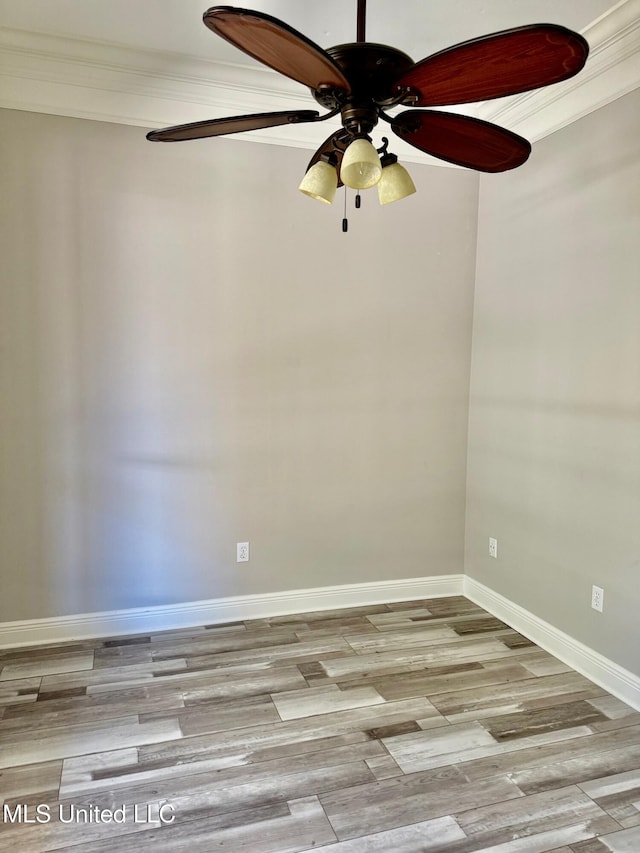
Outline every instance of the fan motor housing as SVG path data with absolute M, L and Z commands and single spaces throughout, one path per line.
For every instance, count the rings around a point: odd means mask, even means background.
M 392 85 L 415 63 L 408 55 L 390 46 L 367 42 L 340 45 L 328 48 L 327 52 L 341 69 L 351 86 L 351 92 L 349 99 L 357 102 L 370 101 L 376 104 L 385 105 L 398 99 Z M 321 87 L 316 90 L 311 90 L 314 97 L 321 106 L 332 110 L 344 104 L 344 94 L 331 87 Z

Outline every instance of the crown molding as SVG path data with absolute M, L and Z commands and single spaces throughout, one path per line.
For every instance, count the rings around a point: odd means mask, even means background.
M 532 92 L 482 104 L 478 112 L 478 118 L 501 124 L 533 141 L 541 139 L 640 87 L 640 0 L 622 0 L 582 31 L 590 46 L 590 54 L 584 69 L 575 78 Z
M 217 62 L 165 52 L 0 27 L 0 107 L 19 109 L 152 127 L 238 113 L 309 107 L 309 98 L 300 86 L 269 69 Z
M 154 128 L 229 115 L 311 107 L 307 89 L 267 68 L 219 62 L 179 54 L 0 27 L 0 107 Z M 583 31 L 592 48 L 586 68 L 577 77 L 544 90 L 458 110 L 514 129 L 533 140 L 540 139 L 640 86 L 640 0 L 622 0 Z M 340 126 L 335 118 L 319 129 L 314 122 L 235 135 L 237 139 L 315 150 L 319 142 Z M 447 166 L 399 140 L 394 140 L 394 149 L 404 160 Z
M 314 109 L 314 103 L 305 87 L 267 68 L 213 61 L 180 54 L 0 27 L 0 107 L 153 128 L 227 116 L 292 109 Z M 314 123 L 289 125 L 233 135 L 236 139 L 315 150 L 323 139 L 341 126 L 339 120 L 331 119 L 319 127 Z M 405 160 L 443 165 L 439 161 L 398 140 L 395 150 Z

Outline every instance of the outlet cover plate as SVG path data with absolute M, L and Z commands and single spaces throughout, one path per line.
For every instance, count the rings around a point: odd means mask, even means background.
M 245 562 L 249 561 L 249 542 L 238 542 L 237 545 L 237 562 Z
M 591 607 L 595 610 L 599 612 L 603 612 L 604 591 L 603 589 L 593 584 L 592 589 L 592 594 Z
M 490 537 L 489 540 L 489 556 L 497 559 L 497 539 Z

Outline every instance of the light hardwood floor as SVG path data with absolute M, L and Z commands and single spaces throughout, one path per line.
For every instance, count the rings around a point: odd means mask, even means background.
M 78 853 L 167 851 L 277 853 L 321 849 L 336 853 L 640 853 L 640 715 L 464 598 L 454 597 L 306 614 L 131 637 L 0 652 L 0 850 L 15 853 L 56 850 Z M 108 821 L 108 809 L 124 822 Z

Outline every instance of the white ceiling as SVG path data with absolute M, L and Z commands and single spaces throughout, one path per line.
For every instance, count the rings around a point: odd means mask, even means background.
M 0 26 L 109 42 L 140 48 L 148 48 L 181 53 L 200 58 L 245 65 L 254 61 L 210 32 L 202 23 L 202 15 L 208 6 L 207 0 L 0 0 Z M 460 41 L 499 30 L 531 23 L 552 22 L 580 30 L 615 4 L 610 0 L 463 0 L 369 0 L 367 7 L 367 40 L 389 44 L 406 52 L 415 60 Z M 324 47 L 355 40 L 357 0 L 244 0 L 240 5 L 264 12 L 281 19 Z
M 159 127 L 230 115 L 317 107 L 306 88 L 262 66 L 209 31 L 201 22 L 208 0 L 0 0 L 0 106 L 150 127 Z M 640 0 L 367 0 L 367 40 L 389 44 L 409 54 L 415 61 L 453 44 L 488 33 L 532 23 L 551 22 L 585 32 L 592 48 L 587 67 L 574 79 L 526 95 L 452 108 L 507 127 L 535 141 L 640 85 Z M 357 0 L 241 0 L 241 4 L 279 18 L 324 47 L 355 40 Z M 233 138 L 313 149 L 340 123 L 337 118 L 320 127 L 312 123 L 258 131 Z M 443 164 L 396 139 L 393 150 L 404 159 Z

